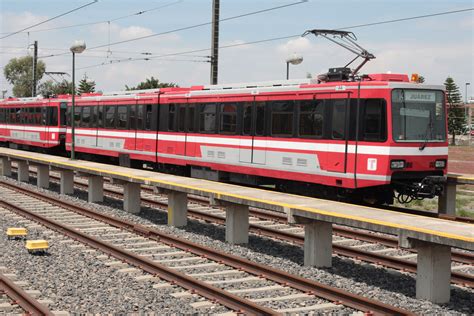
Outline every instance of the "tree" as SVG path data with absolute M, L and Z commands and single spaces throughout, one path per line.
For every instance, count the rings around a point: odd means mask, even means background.
M 11 59 L 8 63 L 4 68 L 4 75 L 6 79 L 9 83 L 13 85 L 12 93 L 16 97 L 32 97 L 33 75 L 33 57 L 29 56 L 23 56 L 25 57 L 15 58 Z M 44 61 L 39 60 L 37 63 L 36 73 L 38 82 L 42 78 L 46 68 Z
M 72 92 L 72 82 L 71 82 L 64 80 L 60 82 L 55 82 L 51 80 L 48 80 L 39 85 L 38 89 L 39 93 L 45 97 L 49 97 L 53 95 L 67 94 L 71 94 Z
M 127 84 L 125 87 L 126 90 L 132 90 L 151 89 L 160 88 L 173 87 L 177 87 L 179 86 L 175 83 L 160 83 L 158 79 L 155 79 L 152 75 L 152 77 L 143 82 L 141 82 L 135 87 L 129 87 Z
M 95 81 L 89 80 L 86 74 L 85 73 L 83 79 L 80 80 L 77 93 L 79 94 L 86 93 L 91 93 L 95 92 L 95 87 L 96 85 Z
M 466 122 L 464 114 L 464 110 L 462 107 L 462 100 L 461 95 L 457 86 L 452 78 L 448 77 L 444 83 L 446 90 L 446 96 L 448 104 L 448 131 L 452 136 L 452 145 L 455 145 L 455 138 L 456 134 L 461 134 L 462 131 Z

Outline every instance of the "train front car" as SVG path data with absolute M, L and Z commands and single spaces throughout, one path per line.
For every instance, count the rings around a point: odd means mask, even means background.
M 431 198 L 441 195 L 446 178 L 448 153 L 446 107 L 444 86 L 432 86 L 406 83 L 408 84 L 392 84 L 390 99 L 391 104 L 389 113 L 391 125 L 390 150 L 390 162 L 391 184 L 395 191 L 395 197 L 402 203 L 407 203 L 414 199 Z

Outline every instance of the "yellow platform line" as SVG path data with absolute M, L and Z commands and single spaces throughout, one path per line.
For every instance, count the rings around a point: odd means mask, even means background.
M 119 172 L 103 169 L 83 166 L 79 166 L 74 163 L 61 162 L 56 160 L 47 159 L 19 154 L 9 154 L 17 157 L 26 158 L 78 168 L 116 175 L 144 181 L 170 185 L 219 195 L 223 195 L 257 202 L 289 208 L 307 211 L 313 213 L 347 219 L 356 220 L 373 224 L 425 233 L 431 234 L 452 239 L 470 242 L 474 242 L 474 237 L 467 237 L 446 233 L 440 231 L 393 223 L 380 220 L 372 219 L 360 216 L 343 214 L 335 212 L 322 210 L 315 208 L 301 206 L 285 203 L 250 197 L 220 191 L 216 190 L 206 189 L 189 185 L 181 184 L 172 181 L 160 180 L 155 178 L 141 177 Z M 427 219 L 424 216 L 411 214 L 402 214 L 406 216 L 417 217 Z M 388 212 L 399 215 L 397 211 L 380 210 L 384 212 Z M 336 203 L 351 205 L 347 203 L 333 202 Z M 463 224 L 466 225 L 474 226 L 473 224 Z M 362 206 L 360 207 L 372 209 L 371 208 Z M 203 180 L 205 181 L 215 183 L 211 181 Z M 444 219 L 435 219 L 439 221 Z

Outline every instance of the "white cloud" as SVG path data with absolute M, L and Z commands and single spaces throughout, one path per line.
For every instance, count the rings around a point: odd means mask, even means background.
M 147 28 L 138 26 L 132 26 L 121 29 L 119 32 L 119 37 L 124 40 L 140 37 L 151 35 L 153 34 L 153 31 Z
M 1 27 L 2 25 L 1 32 L 3 33 L 7 33 L 16 31 L 38 23 L 42 21 L 46 20 L 50 17 L 46 16 L 36 15 L 30 12 L 26 11 L 19 14 L 15 14 L 7 12 L 1 14 Z M 36 28 L 41 30 L 41 27 Z M 51 27 L 51 24 L 48 25 Z

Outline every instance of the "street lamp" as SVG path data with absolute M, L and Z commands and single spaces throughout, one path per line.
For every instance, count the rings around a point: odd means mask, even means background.
M 287 65 L 286 72 L 286 78 L 288 81 L 289 77 L 289 64 L 296 65 L 300 64 L 303 60 L 303 58 L 302 56 L 295 53 L 293 55 L 288 57 L 286 60 L 286 67 Z
M 74 118 L 75 110 L 75 53 L 79 54 L 83 52 L 86 48 L 86 43 L 82 40 L 76 40 L 70 48 L 70 50 L 72 53 L 72 106 L 70 118 L 71 122 L 71 134 L 72 138 L 71 145 L 71 160 L 75 160 L 75 122 Z

